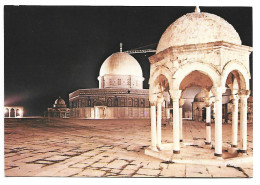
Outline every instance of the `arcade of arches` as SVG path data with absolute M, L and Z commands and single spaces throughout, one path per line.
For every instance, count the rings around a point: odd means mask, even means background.
M 196 86 L 201 88 L 203 92 L 203 101 L 205 108 L 206 127 L 205 140 L 205 145 L 214 145 L 215 150 L 214 155 L 221 157 L 222 153 L 222 95 L 229 89 L 231 94 L 230 97 L 232 104 L 232 133 L 230 133 L 232 142 L 232 146 L 242 153 L 247 153 L 247 100 L 250 94 L 249 83 L 250 78 L 249 61 L 249 57 L 253 48 L 241 44 L 240 37 L 233 27 L 223 19 L 215 15 L 198 11 L 198 8 L 195 12 L 184 15 L 168 27 L 162 36 L 157 47 L 157 53 L 150 57 L 149 99 L 151 107 L 151 143 L 150 150 L 157 152 L 161 150 L 173 150 L 173 154 L 179 154 L 181 149 L 180 144 L 183 140 L 182 131 L 182 107 L 185 101 L 182 96 L 187 88 Z M 164 100 L 163 93 L 169 93 L 172 102 L 173 116 L 172 120 L 173 130 L 173 141 L 171 145 L 161 142 L 161 104 Z M 214 107 L 215 138 L 211 141 L 211 111 Z M 240 117 L 240 137 L 238 142 L 238 114 Z M 237 113 L 240 106 L 240 115 Z
M 6 118 L 22 118 L 23 116 L 24 111 L 22 106 L 6 106 L 4 107 L 5 111 L 4 116 Z

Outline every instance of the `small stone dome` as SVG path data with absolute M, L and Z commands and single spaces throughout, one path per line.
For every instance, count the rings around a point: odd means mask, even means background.
M 157 47 L 156 54 L 172 46 L 176 46 L 194 44 L 222 41 L 230 42 L 231 43 L 241 45 L 241 40 L 238 33 L 236 31 L 233 26 L 226 21 L 222 18 L 218 16 L 213 14 L 207 13 L 193 12 L 195 13 L 189 13 L 183 16 L 178 19 L 168 27 L 161 37 Z
M 53 107 L 66 107 L 66 104 L 64 100 L 60 97 L 57 99 L 56 99 L 54 104 Z
M 143 77 L 142 70 L 140 65 L 135 58 L 128 54 L 129 53 L 121 52 L 117 52 L 108 57 L 101 66 L 99 75 L 101 76 L 108 75 L 131 75 L 139 77 Z

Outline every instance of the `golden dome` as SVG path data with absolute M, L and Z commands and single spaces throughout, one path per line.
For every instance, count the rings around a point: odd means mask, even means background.
M 108 57 L 101 66 L 99 75 L 101 76 L 108 75 L 129 75 L 141 77 L 143 76 L 141 67 L 139 63 L 138 63 L 136 59 L 127 53 L 123 52 L 117 52 Z
M 197 11 L 193 13 L 189 13 L 183 16 L 178 19 L 168 27 L 161 37 L 157 47 L 156 54 L 172 46 L 176 46 L 194 44 L 222 41 L 230 42 L 231 43 L 241 45 L 241 41 L 239 35 L 231 24 L 230 24 L 222 18 L 216 15 L 208 13 L 201 13 Z

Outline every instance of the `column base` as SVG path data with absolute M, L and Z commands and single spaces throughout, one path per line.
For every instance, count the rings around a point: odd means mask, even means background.
M 173 150 L 173 154 L 180 154 L 180 150 Z
M 220 154 L 214 153 L 214 156 L 221 157 L 222 157 L 222 154 Z
M 208 126 L 211 126 L 211 123 L 207 123 L 204 125 Z
M 155 146 L 151 147 L 151 150 L 157 152 L 158 152 L 158 151 L 157 147 L 153 147 Z
M 235 145 L 231 145 L 232 148 L 237 148 L 239 146 Z
M 205 142 L 205 145 L 211 145 L 211 142 Z
M 236 152 L 241 153 L 247 153 L 247 150 L 239 150 Z
M 180 139 L 180 142 L 183 142 L 183 139 Z

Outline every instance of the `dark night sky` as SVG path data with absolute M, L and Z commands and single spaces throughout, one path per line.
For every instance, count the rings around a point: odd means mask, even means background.
M 43 112 L 54 103 L 58 96 L 62 96 L 68 105 L 68 94 L 80 88 L 98 88 L 98 78 L 99 70 L 104 60 L 113 53 L 119 51 L 119 43 L 123 42 L 123 50 L 128 50 L 151 44 L 148 48 L 156 49 L 157 44 L 161 36 L 167 27 L 178 18 L 187 13 L 194 11 L 194 7 L 122 7 L 118 6 L 110 7 L 78 6 L 4 6 L 4 78 L 5 105 L 21 105 L 25 107 L 25 116 L 43 115 Z M 200 7 L 201 11 L 215 14 L 223 18 L 233 25 L 239 34 L 244 45 L 252 46 L 252 8 L 248 7 Z M 145 79 L 144 84 L 144 88 L 148 88 L 148 83 L 150 67 L 148 59 L 152 54 L 137 54 L 133 55 L 139 62 L 142 68 Z

